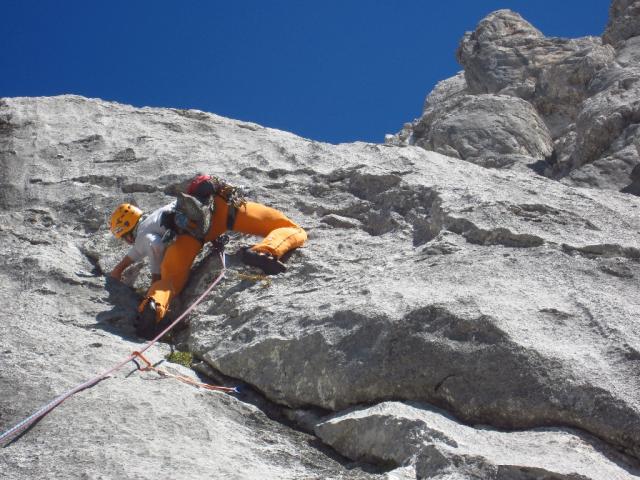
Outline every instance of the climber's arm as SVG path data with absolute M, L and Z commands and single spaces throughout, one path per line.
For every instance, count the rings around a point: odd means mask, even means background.
M 158 235 L 146 234 L 136 236 L 136 237 L 134 242 L 124 258 L 117 264 L 111 272 L 110 275 L 113 279 L 121 280 L 123 272 L 131 265 L 142 260 L 146 257 L 150 256 L 152 252 L 151 244 L 157 240 Z M 158 269 L 152 269 L 152 274 L 159 273 Z
M 111 277 L 117 280 L 121 280 L 122 275 L 125 269 L 134 263 L 133 259 L 127 255 L 116 265 L 110 273 Z

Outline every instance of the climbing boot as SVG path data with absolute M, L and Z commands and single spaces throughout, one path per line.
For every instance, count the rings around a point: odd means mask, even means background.
M 241 260 L 247 265 L 259 268 L 267 275 L 275 275 L 286 271 L 286 266 L 275 257 L 269 253 L 255 251 L 248 247 L 244 247 L 241 251 Z
M 136 334 L 141 337 L 149 340 L 155 337 L 157 330 L 157 319 L 156 304 L 154 300 L 150 298 L 145 304 L 142 311 L 139 312 L 134 324 L 136 329 Z

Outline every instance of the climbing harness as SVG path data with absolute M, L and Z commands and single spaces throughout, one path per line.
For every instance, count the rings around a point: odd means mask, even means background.
M 221 197 L 227 205 L 227 215 L 226 222 L 227 230 L 233 230 L 237 216 L 238 210 L 246 204 L 243 187 L 231 185 L 219 177 L 207 175 L 198 175 L 189 185 L 186 192 L 178 192 L 173 209 L 163 212 L 160 223 L 167 230 L 162 238 L 162 242 L 167 245 L 171 243 L 181 234 L 187 234 L 204 243 L 216 210 L 215 197 Z
M 11 428 L 0 435 L 0 445 L 12 438 L 24 432 L 47 414 L 74 394 L 91 387 L 110 376 L 128 363 L 132 361 L 139 367 L 134 360 L 139 358 L 148 365 L 140 370 L 153 370 L 164 376 L 172 376 L 167 372 L 161 373 L 153 367 L 143 354 L 171 330 L 202 301 L 225 276 L 226 268 L 225 255 L 223 251 L 218 251 L 222 267 L 220 273 L 205 291 L 176 319 L 154 338 L 138 351 L 133 352 L 119 363 L 113 367 L 62 394 Z M 187 377 L 173 376 L 181 381 L 203 388 L 231 393 L 238 393 L 237 388 L 227 387 L 219 387 L 211 385 L 198 383 Z
M 238 209 L 245 205 L 246 201 L 242 188 L 234 186 L 217 177 L 204 175 L 196 178 L 189 186 L 187 193 L 179 192 L 173 210 L 164 212 L 161 223 L 167 230 L 162 240 L 167 244 L 171 243 L 177 235 L 185 233 L 203 242 L 210 228 L 212 219 L 215 214 L 215 197 L 219 196 L 229 205 L 226 221 L 227 230 L 233 230 Z

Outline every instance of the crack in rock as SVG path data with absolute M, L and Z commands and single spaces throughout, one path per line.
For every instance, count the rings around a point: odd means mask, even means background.
M 412 465 L 418 478 L 438 478 L 446 474 L 463 474 L 475 478 L 488 478 L 534 480 L 545 478 L 571 479 L 582 478 L 607 480 L 633 478 L 640 470 L 630 460 L 584 433 L 566 429 L 550 428 L 513 432 L 507 432 L 486 428 L 475 428 L 461 424 L 443 412 L 428 405 L 416 403 L 385 402 L 372 406 L 355 407 L 326 418 L 316 426 L 315 432 L 321 439 L 349 458 L 377 464 L 389 469 Z M 563 450 L 562 445 L 571 446 Z
M 515 233 L 506 228 L 499 227 L 488 230 L 477 227 L 474 223 L 466 219 L 454 217 L 450 215 L 446 217 L 445 226 L 448 230 L 461 235 L 471 243 L 482 245 L 502 245 L 507 247 L 520 248 L 533 248 L 542 246 L 545 242 L 543 238 L 532 234 L 521 234 Z
M 581 247 L 577 247 L 566 244 L 562 244 L 562 250 L 570 254 L 575 252 L 583 255 L 589 258 L 613 258 L 617 257 L 622 258 L 626 258 L 632 260 L 640 260 L 640 248 L 632 247 L 625 247 L 618 244 L 601 244 L 589 245 Z

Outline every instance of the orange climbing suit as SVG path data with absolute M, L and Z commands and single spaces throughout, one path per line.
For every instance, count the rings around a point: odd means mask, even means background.
M 302 246 L 307 238 L 306 232 L 278 210 L 253 202 L 247 202 L 237 209 L 235 220 L 232 231 L 264 237 L 260 242 L 250 248 L 255 251 L 269 253 L 279 258 L 292 249 Z M 165 315 L 174 296 L 181 292 L 188 281 L 191 265 L 204 244 L 190 235 L 178 235 L 173 243 L 166 248 L 161 267 L 161 279 L 152 284 L 139 308 L 141 312 L 150 298 L 156 302 L 156 318 L 159 322 Z M 205 238 L 205 242 L 212 241 L 227 231 L 227 221 L 229 206 L 222 197 L 216 195 L 214 212 L 210 228 Z

